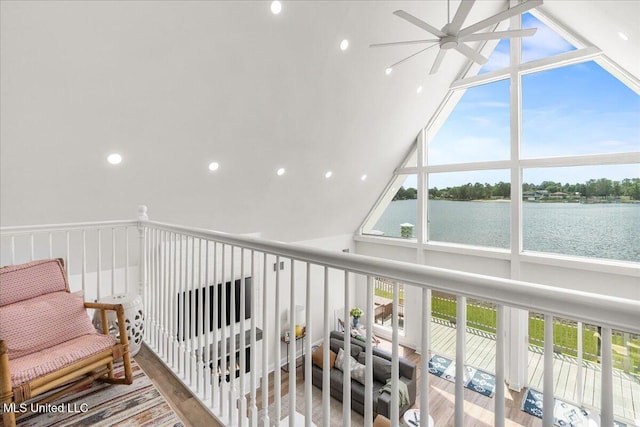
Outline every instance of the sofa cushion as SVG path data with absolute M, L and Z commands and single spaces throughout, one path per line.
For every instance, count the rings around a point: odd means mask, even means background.
M 336 338 L 330 338 L 330 346 L 331 350 L 338 354 L 339 350 L 340 349 L 344 348 L 344 341 Z M 350 349 L 350 353 L 352 357 L 357 358 L 360 353 L 363 349 L 359 345 L 352 343 Z
M 323 367 L 323 346 L 321 345 L 315 349 L 312 353 L 312 362 L 316 365 L 321 368 Z M 330 350 L 329 353 L 329 369 L 332 369 L 334 367 L 337 354 Z
M 7 342 L 9 359 L 11 360 L 44 350 L 56 345 L 84 335 L 97 334 L 84 307 L 84 303 L 82 293 L 71 294 L 65 291 L 46 294 L 0 307 L 0 337 Z
M 99 353 L 104 350 L 111 348 L 115 344 L 115 340 L 111 335 L 92 334 L 78 337 L 73 339 L 51 347 L 45 350 L 37 352 L 12 360 L 10 364 L 10 369 L 12 385 L 14 387 L 50 373 L 70 365 L 85 358 Z
M 68 284 L 62 260 L 60 259 L 49 259 L 30 262 L 25 264 L 13 265 L 0 268 L 0 306 L 3 306 L 49 293 L 68 290 Z
M 373 369 L 372 367 L 374 381 L 382 383 L 386 383 L 387 379 L 391 378 L 391 372 L 392 366 L 391 361 L 384 358 L 376 355 L 372 355 Z M 366 353 L 362 352 L 358 358 L 358 362 L 364 364 L 365 362 Z

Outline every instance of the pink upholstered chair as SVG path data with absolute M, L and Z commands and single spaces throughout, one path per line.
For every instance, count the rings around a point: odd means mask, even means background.
M 97 380 L 117 384 L 132 384 L 132 376 L 128 342 L 124 318 L 124 308 L 120 305 L 115 305 L 84 302 L 82 295 L 70 293 L 65 269 L 62 259 L 29 262 L 25 264 L 0 268 L 0 403 L 19 404 L 54 389 L 60 389 L 39 402 L 43 403 L 53 401 L 64 394 Z M 116 311 L 120 332 L 120 343 L 107 332 L 106 310 Z M 101 310 L 103 334 L 97 333 L 86 312 L 87 308 Z M 113 361 L 124 359 L 125 378 L 114 378 Z M 14 427 L 17 414 L 8 411 L 3 413 L 3 422 L 5 427 Z

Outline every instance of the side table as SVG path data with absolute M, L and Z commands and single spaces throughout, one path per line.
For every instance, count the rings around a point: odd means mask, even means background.
M 286 336 L 282 336 L 280 341 L 285 343 L 287 348 L 286 352 L 287 354 L 287 363 L 281 368 L 285 372 L 289 372 L 289 346 L 291 342 L 290 338 Z M 306 335 L 306 329 L 302 334 L 296 337 L 294 343 L 295 346 L 298 340 L 302 340 L 302 360 L 304 360 L 304 339 Z M 301 366 L 302 362 L 298 363 L 296 360 L 296 368 Z
M 403 420 L 407 427 L 420 427 L 421 425 L 419 417 L 420 417 L 420 409 L 409 409 L 404 413 Z M 434 427 L 434 421 L 431 415 L 429 415 L 428 420 L 428 424 L 422 426 L 424 427 Z
M 140 351 L 143 336 L 144 326 L 144 316 L 142 300 L 140 295 L 117 294 L 101 298 L 98 302 L 110 304 L 122 304 L 124 309 L 125 321 L 129 346 L 130 355 L 134 356 Z M 120 339 L 116 313 L 112 311 L 107 311 L 107 320 L 109 333 L 117 339 Z M 102 322 L 99 310 L 95 310 L 93 318 L 93 325 L 98 331 L 102 331 Z

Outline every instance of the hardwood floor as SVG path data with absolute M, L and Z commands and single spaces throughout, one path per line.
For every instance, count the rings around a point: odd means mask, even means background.
M 187 426 L 215 426 L 219 425 L 209 413 L 189 392 L 162 364 L 147 347 L 143 346 L 142 350 L 135 356 L 136 360 L 184 421 Z M 455 387 L 454 383 L 429 374 L 430 387 L 430 412 L 434 419 L 436 427 L 454 426 L 454 403 Z M 493 419 L 495 399 L 486 397 L 478 393 L 465 389 L 465 426 L 474 427 L 489 427 L 494 425 Z M 520 410 L 522 394 L 506 389 L 505 413 L 507 418 L 505 425 L 509 427 L 537 427 L 542 425 L 541 420 Z M 411 349 L 400 346 L 400 355 L 414 362 L 418 367 L 418 394 L 415 407 L 419 406 L 419 394 L 421 377 L 420 364 L 420 355 Z M 282 386 L 280 395 L 285 396 L 288 391 L 288 376 L 287 372 L 281 372 Z M 297 387 L 303 389 L 302 368 L 297 369 Z M 383 340 L 379 346 L 391 352 L 391 343 Z M 274 390 L 269 389 L 269 404 L 274 402 Z M 258 388 L 258 407 L 261 403 L 261 390 Z M 273 385 L 273 373 L 270 373 L 270 384 Z

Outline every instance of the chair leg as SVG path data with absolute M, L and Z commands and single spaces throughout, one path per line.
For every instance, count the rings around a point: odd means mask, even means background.
M 0 403 L 4 405 L 5 404 L 11 405 L 13 402 L 13 395 L 9 365 L 8 352 L 6 344 L 4 341 L 0 341 Z M 5 427 L 16 427 L 16 419 L 14 410 L 8 411 L 3 410 L 2 417 L 3 423 Z

